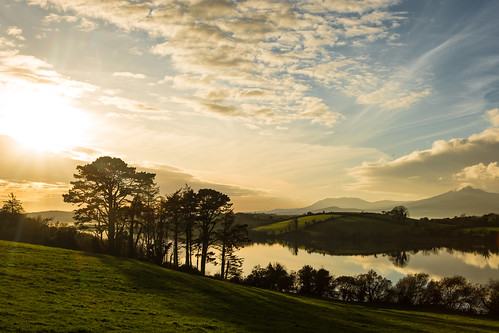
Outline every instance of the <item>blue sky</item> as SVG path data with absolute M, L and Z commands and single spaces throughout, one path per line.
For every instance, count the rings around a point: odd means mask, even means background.
M 419 199 L 468 185 L 499 193 L 499 42 L 498 1 L 408 1 L 386 0 L 272 1 L 122 1 L 45 0 L 1 1 L 0 6 L 0 147 L 3 157 L 0 168 L 0 196 L 14 191 L 29 209 L 72 209 L 61 201 L 77 165 L 91 161 L 101 155 L 115 155 L 140 168 L 155 172 L 163 194 L 170 193 L 187 183 L 195 188 L 213 187 L 230 195 L 237 211 L 260 210 L 307 205 L 326 197 L 353 196 L 373 201 L 384 199 Z

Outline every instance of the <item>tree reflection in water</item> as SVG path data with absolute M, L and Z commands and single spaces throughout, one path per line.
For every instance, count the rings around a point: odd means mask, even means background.
M 395 266 L 403 268 L 406 267 L 409 261 L 410 256 L 404 251 L 400 252 L 394 252 L 385 254 L 388 258 Z

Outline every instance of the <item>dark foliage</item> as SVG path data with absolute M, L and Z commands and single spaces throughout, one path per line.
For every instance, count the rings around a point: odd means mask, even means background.
M 22 214 L 0 211 L 0 239 L 4 240 L 42 245 L 51 246 L 97 253 L 102 253 L 103 250 L 98 239 L 91 235 L 80 231 L 74 226 L 55 224 L 50 220 L 38 218 L 29 218 Z
M 309 265 L 303 266 L 298 272 L 289 274 L 282 265 L 275 263 L 263 268 L 256 265 L 243 282 L 247 285 L 280 291 L 298 293 L 337 300 L 370 303 L 399 304 L 407 306 L 420 306 L 438 308 L 448 310 L 481 314 L 487 313 L 493 316 L 499 316 L 499 280 L 490 281 L 487 285 L 474 285 L 461 276 L 446 277 L 439 281 L 429 280 L 428 274 L 422 273 L 408 275 L 399 280 L 393 288 L 391 281 L 379 275 L 373 270 L 354 276 L 340 276 L 336 278 L 330 276 L 328 271 L 323 269 L 316 270 Z

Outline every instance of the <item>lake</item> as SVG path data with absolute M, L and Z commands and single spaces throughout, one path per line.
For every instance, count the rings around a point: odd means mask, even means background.
M 422 272 L 428 273 L 432 279 L 438 279 L 455 275 L 462 275 L 470 281 L 477 283 L 486 283 L 490 278 L 499 279 L 499 255 L 493 254 L 486 258 L 482 255 L 444 249 L 437 249 L 430 251 L 420 251 L 416 253 L 410 252 L 406 253 L 408 259 L 403 267 L 398 266 L 393 263 L 394 259 L 386 255 L 348 255 L 342 256 L 317 253 L 310 253 L 300 248 L 295 255 L 295 250 L 279 244 L 262 244 L 254 243 L 238 250 L 237 255 L 244 258 L 243 275 L 247 276 L 256 265 L 267 266 L 269 262 L 282 264 L 289 271 L 296 271 L 305 265 L 310 265 L 316 269 L 323 268 L 329 271 L 333 276 L 349 275 L 351 276 L 367 272 L 370 268 L 395 283 L 402 277 L 408 274 Z M 210 275 L 219 271 L 219 266 L 208 265 L 207 270 Z

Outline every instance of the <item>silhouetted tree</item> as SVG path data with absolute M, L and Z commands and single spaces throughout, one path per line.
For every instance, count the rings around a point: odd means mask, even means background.
M 129 218 L 126 222 L 128 225 L 128 256 L 132 258 L 136 256 L 137 247 L 144 229 L 144 225 L 150 223 L 154 223 L 155 215 L 154 211 L 157 206 L 157 197 L 159 190 L 153 182 L 145 182 L 141 187 L 139 191 L 128 206 L 124 207 L 125 215 Z
M 430 280 L 428 283 L 424 292 L 423 303 L 424 305 L 431 306 L 440 305 L 442 302 L 442 297 L 439 283 L 438 281 Z
M 167 255 L 172 245 L 169 235 L 170 228 L 169 223 L 170 223 L 169 214 L 166 203 L 166 197 L 159 197 L 146 211 L 144 219 L 146 227 L 147 243 L 146 247 L 147 251 L 147 259 L 159 265 L 165 264 L 169 260 Z
M 291 290 L 294 283 L 294 279 L 292 275 L 288 273 L 284 266 L 279 263 L 274 263 L 273 266 L 270 262 L 266 270 L 267 270 L 266 274 L 269 287 L 271 289 L 279 291 L 287 291 Z
M 1 211 L 7 212 L 13 214 L 24 214 L 25 212 L 23 207 L 21 201 L 17 199 L 13 193 L 10 193 L 7 200 L 2 202 L 4 203 L 2 207 Z
M 298 282 L 297 280 L 298 286 L 298 291 L 299 293 L 308 294 L 312 294 L 313 292 L 314 277 L 316 273 L 315 269 L 309 265 L 305 265 L 297 272 Z
M 126 207 L 126 211 L 125 215 L 128 220 L 128 257 L 132 258 L 136 258 L 136 247 L 138 242 L 140 238 L 141 228 L 136 232 L 136 228 L 138 223 L 138 217 L 140 217 L 143 207 L 142 203 L 137 196 L 135 197 L 130 205 L 131 206 Z
M 359 301 L 366 301 L 370 303 L 381 302 L 387 301 L 391 287 L 391 281 L 379 275 L 372 269 L 367 272 L 368 273 L 357 275 L 358 293 L 357 297 Z
M 226 269 L 230 266 L 231 259 L 238 261 L 238 257 L 234 255 L 234 251 L 238 249 L 243 244 L 249 241 L 248 235 L 247 224 L 235 224 L 235 217 L 233 211 L 230 210 L 222 216 L 221 228 L 215 232 L 215 236 L 218 240 L 220 249 L 221 269 L 220 275 L 222 279 L 226 279 L 227 273 Z
M 77 172 L 74 176 L 76 180 L 71 181 L 72 188 L 63 197 L 65 202 L 76 204 L 79 208 L 75 210 L 75 218 L 81 226 L 86 223 L 95 222 L 96 231 L 102 236 L 102 231 L 106 234 L 108 241 L 108 250 L 112 255 L 117 253 L 116 240 L 122 236 L 116 233 L 120 230 L 119 222 L 123 222 L 125 212 L 124 209 L 130 202 L 132 198 L 139 194 L 144 187 L 153 186 L 155 174 L 136 171 L 135 167 L 129 167 L 122 159 L 105 156 L 97 159 L 92 163 L 77 167 Z
M 245 283 L 252 286 L 269 289 L 280 291 L 289 291 L 292 289 L 294 282 L 294 277 L 286 271 L 285 267 L 278 263 L 273 264 L 269 263 L 267 267 L 265 268 L 260 267 L 259 265 L 254 267 L 252 271 L 245 280 Z
M 404 206 L 400 205 L 393 208 L 388 214 L 393 216 L 400 222 L 404 222 L 409 215 L 409 213 L 408 209 Z
M 267 283 L 266 280 L 266 269 L 261 267 L 260 265 L 256 265 L 258 266 L 254 266 L 252 270 L 248 276 L 244 279 L 245 284 L 256 287 L 263 288 L 269 288 Z
M 201 245 L 201 273 L 205 276 L 205 268 L 208 257 L 208 252 L 209 248 L 216 240 L 214 232 L 215 227 L 221 216 L 229 211 L 232 205 L 228 196 L 222 193 L 212 189 L 200 189 L 198 192 L 198 218 L 199 238 Z
M 451 277 L 446 277 L 439 281 L 438 285 L 439 284 L 441 296 L 441 304 L 446 308 L 456 310 L 471 310 L 475 305 L 476 301 L 476 293 L 474 289 L 474 286 L 463 277 L 458 275 Z
M 185 261 L 184 265 L 188 267 L 192 266 L 191 258 L 192 254 L 193 240 L 193 230 L 197 219 L 198 203 L 198 196 L 190 187 L 186 185 L 182 190 L 181 203 L 181 216 L 183 221 L 184 231 L 185 241 L 184 239 L 185 247 Z
M 483 292 L 481 295 L 481 300 L 484 307 L 488 310 L 490 314 L 495 316 L 499 316 L 499 280 L 490 280 L 484 288 Z
M 331 285 L 331 281 L 334 280 L 333 278 L 327 270 L 323 268 L 321 268 L 315 272 L 313 282 L 313 294 L 317 296 L 324 297 L 328 295 L 330 290 L 329 290 Z
M 357 290 L 357 282 L 355 278 L 351 276 L 340 276 L 336 278 L 334 282 L 339 295 L 339 299 L 343 300 L 344 301 L 352 301 L 356 300 Z
M 173 267 L 177 269 L 179 265 L 178 252 L 178 247 L 180 234 L 183 227 L 182 224 L 182 190 L 178 190 L 172 194 L 167 196 L 165 202 L 164 201 L 166 211 L 169 219 L 169 226 L 173 234 Z
M 429 275 L 425 273 L 418 273 L 414 274 L 410 274 L 400 279 L 396 284 L 394 288 L 394 293 L 396 298 L 396 302 L 401 304 L 412 305 L 419 305 L 423 304 L 426 287 L 429 281 Z

